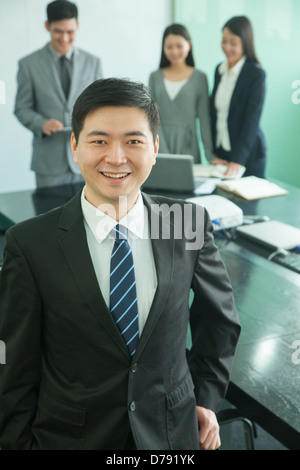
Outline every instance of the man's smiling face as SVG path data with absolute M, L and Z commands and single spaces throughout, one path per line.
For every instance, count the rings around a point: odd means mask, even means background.
M 146 113 L 141 109 L 134 107 L 105 106 L 94 110 L 85 117 L 84 125 L 77 142 L 73 133 L 71 143 L 75 162 L 79 164 L 80 169 L 86 184 L 85 198 L 96 207 L 109 204 L 113 205 L 116 210 L 118 206 L 120 197 L 127 197 L 128 210 L 135 204 L 141 186 L 147 178 L 155 161 L 158 150 L 158 137 L 154 140 Z
M 50 22 L 46 21 L 45 26 L 51 37 L 50 43 L 52 48 L 61 55 L 65 55 L 69 51 L 73 44 L 75 40 L 78 29 L 78 21 L 74 18 L 72 19 L 65 19 L 48 23 Z

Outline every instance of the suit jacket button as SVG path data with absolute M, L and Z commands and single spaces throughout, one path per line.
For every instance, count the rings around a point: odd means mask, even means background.
M 133 372 L 131 373 L 135 373 L 137 369 L 137 364 L 135 363 L 132 367 L 131 371 Z
M 131 402 L 129 407 L 130 409 L 130 411 L 135 411 L 136 406 L 134 401 L 132 402 Z

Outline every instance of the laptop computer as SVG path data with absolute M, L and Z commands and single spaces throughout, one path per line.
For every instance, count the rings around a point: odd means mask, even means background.
M 157 154 L 156 163 L 152 168 L 150 175 L 143 185 L 143 189 L 152 190 L 160 190 L 175 192 L 190 193 L 194 191 L 195 187 L 195 181 L 193 172 L 194 158 L 190 155 L 166 154 Z
M 276 249 L 285 249 L 287 250 L 292 249 L 300 245 L 300 229 L 278 221 L 267 221 L 239 227 L 237 229 L 238 234 L 254 241 Z

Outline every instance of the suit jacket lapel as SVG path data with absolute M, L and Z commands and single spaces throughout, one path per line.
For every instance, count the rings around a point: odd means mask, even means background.
M 78 49 L 74 48 L 72 62 L 73 60 L 73 69 L 70 87 L 68 98 L 68 103 L 72 103 L 73 104 L 78 94 L 78 85 L 81 81 L 81 64 L 82 60 L 80 60 L 80 52 Z M 75 92 L 77 94 L 74 96 Z
M 215 75 L 215 81 L 214 86 L 211 97 L 210 102 L 211 110 L 213 118 L 212 120 L 213 124 L 216 120 L 216 116 L 215 99 L 216 93 L 221 80 L 221 76 L 218 70 L 219 66 L 218 64 L 217 69 L 217 71 Z M 215 128 L 214 130 L 215 133 Z M 214 126 L 215 127 L 215 123 Z
M 247 65 L 248 67 L 247 61 L 246 61 L 243 66 L 236 83 L 232 96 L 230 104 L 229 113 L 229 117 L 231 111 L 235 105 L 239 100 L 239 95 L 244 86 L 244 81 L 247 74 Z
M 50 53 L 48 50 L 48 45 L 47 45 L 43 48 L 42 52 L 43 51 L 42 59 L 40 66 L 47 78 L 52 87 L 54 86 L 59 94 L 62 101 L 65 103 L 66 99 L 57 70 L 53 62 L 52 57 L 50 57 Z
M 159 221 L 158 238 L 153 238 L 151 239 L 155 264 L 156 268 L 158 283 L 157 289 L 143 332 L 139 341 L 135 358 L 139 356 L 150 337 L 153 330 L 158 320 L 161 313 L 168 294 L 172 278 L 174 254 L 174 237 L 168 235 L 171 231 L 172 227 L 170 223 L 168 210 L 161 211 L 159 208 L 159 204 L 151 197 L 143 194 L 144 203 L 147 209 L 150 223 L 150 228 Z
M 124 354 L 129 357 L 128 351 L 122 339 L 103 298 L 96 276 L 88 247 L 81 206 L 81 192 L 64 207 L 59 225 L 62 230 L 62 235 L 59 242 L 67 262 L 83 297 L 89 305 L 103 328 L 105 328 L 112 339 Z

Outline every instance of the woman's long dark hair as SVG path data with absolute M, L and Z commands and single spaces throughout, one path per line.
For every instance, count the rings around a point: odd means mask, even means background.
M 163 35 L 162 46 L 162 51 L 161 55 L 160 66 L 158 67 L 163 68 L 169 66 L 170 64 L 169 60 L 166 57 L 164 51 L 164 42 L 167 36 L 171 34 L 175 35 L 179 35 L 183 37 L 186 41 L 191 42 L 191 38 L 187 30 L 183 25 L 179 24 L 172 24 L 166 28 Z M 188 55 L 186 59 L 186 64 L 193 67 L 195 66 L 194 60 L 192 52 L 192 46 L 191 48 Z
M 242 41 L 244 53 L 248 60 L 253 62 L 260 63 L 257 57 L 254 46 L 254 40 L 253 29 L 251 23 L 247 17 L 243 16 L 237 16 L 232 18 L 226 22 L 222 29 L 227 28 L 234 34 L 240 37 Z

